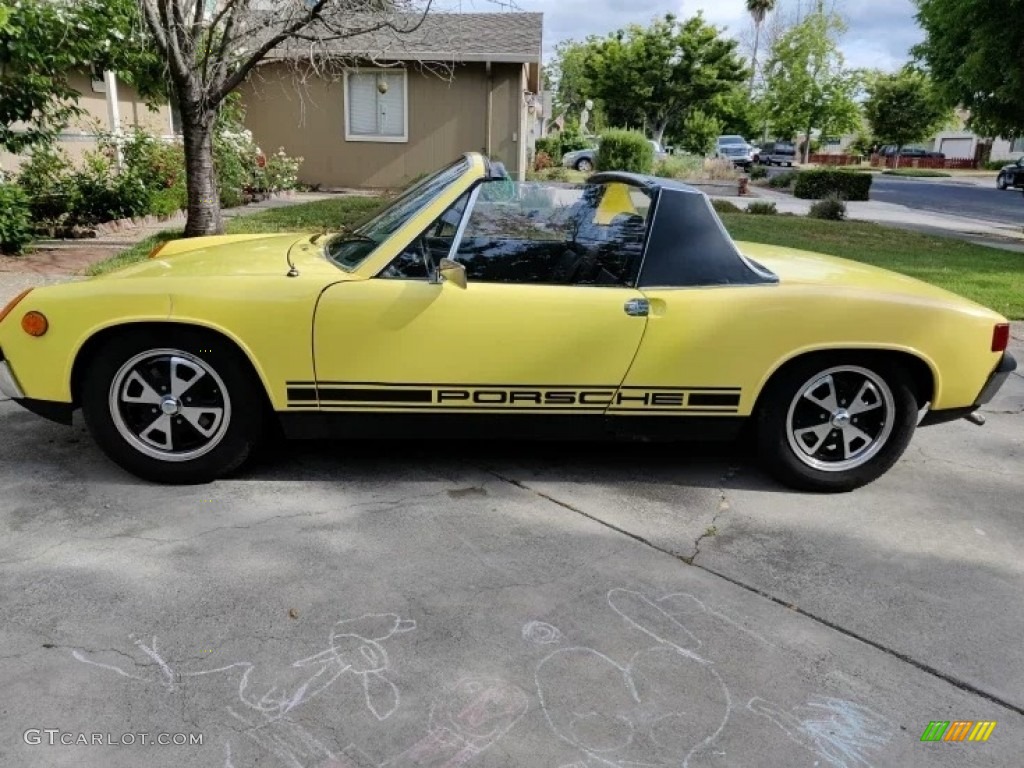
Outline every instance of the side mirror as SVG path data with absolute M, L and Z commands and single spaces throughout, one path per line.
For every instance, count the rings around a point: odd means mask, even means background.
M 450 282 L 462 289 L 466 289 L 468 285 L 465 266 L 448 258 L 442 258 L 438 265 L 438 272 L 442 281 Z

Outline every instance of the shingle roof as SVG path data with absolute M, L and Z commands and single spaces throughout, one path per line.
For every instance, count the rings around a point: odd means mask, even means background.
M 364 33 L 348 38 L 327 43 L 325 48 L 339 56 L 380 59 L 450 62 L 479 61 L 541 63 L 543 13 L 429 13 L 414 31 L 403 34 L 390 29 Z M 274 51 L 275 57 L 286 57 L 308 51 L 308 44 L 292 40 Z M 420 20 L 418 16 L 408 16 L 395 25 L 405 29 L 413 27 Z

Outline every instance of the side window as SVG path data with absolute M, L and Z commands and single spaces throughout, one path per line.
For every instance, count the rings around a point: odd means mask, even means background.
M 402 252 L 378 275 L 382 278 L 427 280 L 433 273 L 440 259 L 448 257 L 471 194 L 467 192 L 440 216 L 422 233 L 404 248 Z
M 551 184 L 502 182 L 490 189 L 485 185 L 470 215 L 455 258 L 466 266 L 468 281 L 532 284 L 617 286 L 626 285 L 630 264 L 641 257 L 651 200 L 640 189 L 619 183 L 596 185 L 560 186 Z

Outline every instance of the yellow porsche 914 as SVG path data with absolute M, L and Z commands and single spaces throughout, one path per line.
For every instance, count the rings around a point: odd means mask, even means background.
M 95 440 L 112 460 L 141 478 L 168 483 L 206 482 L 237 469 L 275 422 L 287 437 L 487 437 L 667 440 L 729 438 L 749 434 L 765 466 L 784 484 L 814 491 L 848 491 L 879 478 L 902 456 L 917 426 L 968 418 L 992 398 L 1017 363 L 1006 351 L 1010 326 L 999 314 L 935 287 L 861 263 L 731 240 L 704 194 L 673 181 L 623 173 L 598 173 L 581 185 L 513 183 L 498 163 L 471 153 L 409 188 L 361 226 L 329 235 L 224 236 L 171 241 L 141 263 L 102 277 L 34 289 L 14 299 L 0 314 L 0 391 L 36 414 L 68 424 L 79 406 Z

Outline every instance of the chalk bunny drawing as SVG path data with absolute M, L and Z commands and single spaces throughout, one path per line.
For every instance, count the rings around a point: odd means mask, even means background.
M 641 593 L 615 588 L 607 594 L 608 606 L 630 626 L 658 644 L 633 654 L 625 665 L 594 649 L 582 647 L 559 648 L 542 660 L 536 671 L 536 684 L 542 708 L 552 731 L 564 741 L 580 750 L 584 759 L 576 768 L 644 766 L 686 766 L 693 753 L 713 742 L 727 725 L 732 707 L 729 691 L 715 667 L 696 652 L 701 643 L 688 629 Z
M 688 765 L 694 756 L 711 748 L 729 723 L 734 707 L 730 691 L 712 662 L 700 651 L 703 642 L 667 610 L 694 616 L 708 614 L 770 647 L 768 640 L 708 607 L 693 595 L 674 594 L 652 601 L 639 592 L 613 588 L 606 596 L 608 607 L 652 646 L 634 653 L 624 664 L 590 647 L 562 647 L 546 656 L 536 668 L 535 682 L 543 711 L 553 733 L 580 752 L 581 760 L 560 768 L 663 768 Z M 751 713 L 771 721 L 792 740 L 835 768 L 868 768 L 871 753 L 890 741 L 893 732 L 886 719 L 866 707 L 842 699 L 812 696 L 805 705 L 788 709 L 755 696 L 741 713 Z M 523 637 L 537 645 L 560 642 L 563 636 L 556 628 L 533 621 L 524 627 Z

